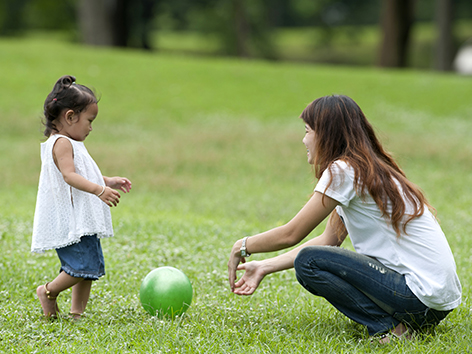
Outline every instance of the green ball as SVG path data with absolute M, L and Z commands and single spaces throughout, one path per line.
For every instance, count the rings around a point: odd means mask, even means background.
M 140 300 L 143 307 L 147 312 L 153 316 L 165 317 L 174 317 L 181 314 L 187 310 L 191 303 L 193 295 L 193 290 L 191 282 L 183 272 L 173 267 L 160 267 L 151 271 L 143 280 L 140 289 Z

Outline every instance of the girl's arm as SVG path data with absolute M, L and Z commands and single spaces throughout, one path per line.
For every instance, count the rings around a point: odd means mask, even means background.
M 339 203 L 337 201 L 318 192 L 315 192 L 308 202 L 292 220 L 284 225 L 251 237 L 246 241 L 246 248 L 248 253 L 252 253 L 271 252 L 287 248 L 299 243 L 303 239 L 330 214 Z M 229 280 L 231 287 L 233 290 L 237 267 L 240 262 L 245 262 L 245 259 L 241 257 L 240 250 L 242 243 L 242 239 L 237 241 L 233 246 L 228 264 Z M 320 239 L 316 242 L 327 245 L 336 244 L 336 241 L 331 232 Z
M 103 188 L 103 187 L 86 179 L 80 175 L 76 173 L 73 157 L 73 150 L 71 142 L 67 139 L 63 138 L 58 138 L 53 148 L 53 154 L 54 160 L 63 177 L 65 182 L 76 189 L 97 195 L 104 202 L 109 206 L 115 206 L 119 203 L 120 193 L 108 187 Z

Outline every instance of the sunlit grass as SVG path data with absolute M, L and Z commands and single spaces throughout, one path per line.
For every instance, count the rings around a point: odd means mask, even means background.
M 133 352 L 221 353 L 226 352 L 277 353 L 453 352 L 469 352 L 470 314 L 471 220 L 472 144 L 468 135 L 472 128 L 470 98 L 472 91 L 469 78 L 421 72 L 268 63 L 253 61 L 210 59 L 84 47 L 52 39 L 0 40 L 0 66 L 6 69 L 0 90 L 0 244 L 0 352 Z M 305 202 L 315 186 L 302 141 L 303 125 L 297 116 L 313 98 L 332 93 L 352 95 L 372 121 L 388 149 L 393 152 L 412 181 L 420 185 L 435 207 L 454 254 L 464 290 L 463 304 L 432 332 L 420 336 L 416 342 L 393 344 L 382 349 L 368 344 L 366 329 L 349 321 L 323 300 L 310 295 L 298 285 L 292 270 L 267 277 L 254 296 L 242 298 L 232 295 L 227 286 L 226 264 L 229 251 L 235 239 L 287 222 Z M 105 175 L 125 175 L 133 181 L 133 189 L 112 212 L 116 237 L 102 241 L 108 274 L 94 285 L 86 319 L 76 324 L 64 317 L 54 322 L 43 321 L 38 301 L 34 295 L 34 288 L 56 276 L 59 264 L 54 251 L 32 256 L 29 252 L 32 222 L 40 166 L 39 145 L 42 139 L 39 122 L 43 101 L 56 79 L 64 74 L 76 74 L 78 82 L 95 87 L 101 95 L 100 112 L 86 145 Z M 166 265 L 180 268 L 192 281 L 195 293 L 193 303 L 184 317 L 165 322 L 149 316 L 141 307 L 138 297 L 140 282 L 151 269 Z M 70 305 L 70 292 L 63 293 L 58 302 L 65 313 Z M 254 255 L 257 260 L 271 255 Z

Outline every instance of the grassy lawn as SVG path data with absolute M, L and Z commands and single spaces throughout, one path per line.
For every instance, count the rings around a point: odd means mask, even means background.
M 472 252 L 471 228 L 472 132 L 471 79 L 450 74 L 251 61 L 214 59 L 78 46 L 50 37 L 0 39 L 0 65 L 2 72 L 0 90 L 0 237 L 0 352 L 69 353 L 161 353 L 368 353 L 462 353 L 472 350 L 469 337 L 472 328 L 470 295 Z M 324 300 L 311 296 L 298 285 L 292 270 L 267 277 L 254 296 L 241 298 L 229 293 L 225 262 L 235 239 L 285 223 L 302 207 L 315 185 L 302 141 L 304 127 L 298 116 L 308 103 L 319 96 L 335 93 L 347 94 L 356 100 L 377 129 L 384 143 L 397 157 L 410 179 L 421 186 L 435 207 L 456 258 L 457 268 L 463 287 L 463 303 L 433 331 L 420 336 L 416 341 L 392 344 L 382 348 L 368 344 L 366 329 L 348 320 Z M 30 254 L 31 231 L 40 165 L 39 144 L 42 140 L 40 120 L 42 105 L 55 80 L 65 74 L 75 75 L 79 83 L 95 87 L 101 97 L 100 113 L 85 144 L 105 175 L 124 175 L 133 181 L 133 189 L 112 212 L 116 237 L 102 241 L 108 274 L 94 285 L 85 321 L 74 323 L 65 318 L 52 322 L 43 320 L 34 289 L 55 276 L 59 265 L 55 252 Z M 138 297 L 140 283 L 147 273 L 158 266 L 173 266 L 185 272 L 194 285 L 194 301 L 185 315 L 172 321 L 149 316 L 142 308 Z M 60 295 L 60 306 L 66 313 L 70 304 L 70 291 Z M 321 233 L 321 225 L 311 236 Z M 271 256 L 261 254 L 255 260 Z

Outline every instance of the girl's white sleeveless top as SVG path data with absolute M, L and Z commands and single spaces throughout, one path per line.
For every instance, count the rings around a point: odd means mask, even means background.
M 47 141 L 41 144 L 41 159 L 42 163 L 34 219 L 31 251 L 41 253 L 47 250 L 61 248 L 79 242 L 81 236 L 96 235 L 100 238 L 113 236 L 112 222 L 110 208 L 94 194 L 84 192 L 72 187 L 65 182 L 61 173 L 54 162 L 52 150 L 58 138 L 66 138 L 72 143 L 75 169 L 77 173 L 86 179 L 104 187 L 104 180 L 99 168 L 88 152 L 83 142 L 79 142 L 62 135 L 57 134 L 49 137 Z

